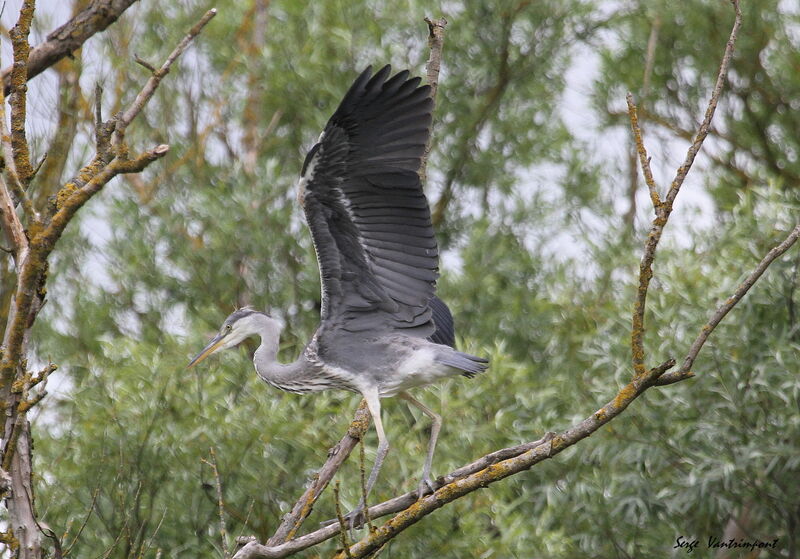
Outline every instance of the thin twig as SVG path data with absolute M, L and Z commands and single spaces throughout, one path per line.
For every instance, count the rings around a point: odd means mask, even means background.
M 31 176 L 31 180 L 32 179 L 37 176 L 39 172 L 47 160 L 48 156 L 48 152 L 45 152 L 42 156 L 37 164 L 33 170 L 33 172 Z
M 712 94 L 707 107 L 703 121 L 700 126 L 694 141 L 688 150 L 684 163 L 680 166 L 667 194 L 665 201 L 670 212 L 674 201 L 709 131 L 711 123 L 727 76 L 729 65 L 733 55 L 734 49 L 742 19 L 742 15 L 739 6 L 739 0 L 731 0 L 735 11 L 735 20 L 726 47 Z
M 649 173 L 650 178 L 647 182 L 653 204 L 657 208 L 658 197 L 649 164 L 650 160 L 646 155 L 645 149 L 641 140 L 642 134 L 639 122 L 638 111 L 634 108 L 631 115 L 632 95 L 628 93 L 628 106 L 631 122 L 634 129 L 634 138 L 636 151 L 641 161 L 645 176 Z M 655 55 L 659 32 L 661 25 L 661 17 L 657 15 L 655 21 L 652 23 L 646 51 L 645 66 L 640 97 L 645 101 L 649 98 L 650 84 L 653 71 Z M 625 217 L 632 230 L 634 231 L 637 205 L 636 198 L 638 178 L 636 167 L 636 154 L 630 153 L 629 161 L 630 169 L 630 186 L 629 190 L 630 202 L 630 207 Z
M 701 329 L 697 337 L 691 346 L 682 364 L 679 369 L 660 378 L 657 384 L 665 385 L 680 381 L 693 376 L 690 370 L 699 352 L 710 335 L 716 327 L 733 307 L 738 303 L 762 275 L 774 260 L 786 252 L 800 237 L 800 224 L 798 224 L 784 241 L 772 248 L 756 267 L 737 288 L 732 295 L 720 306 L 716 310 L 705 325 Z
M 151 64 L 140 57 L 138 54 L 134 53 L 134 58 L 135 62 L 147 69 L 152 73 L 154 73 L 157 71 L 155 67 Z
M 645 67 L 643 76 L 642 89 L 641 93 L 642 98 L 646 100 L 649 96 L 650 85 L 655 61 L 655 53 L 662 21 L 660 15 L 656 15 L 655 19 L 651 26 L 650 33 L 646 50 Z
M 363 438 L 359 446 L 359 464 L 360 478 L 361 498 L 364 505 L 363 512 L 364 518 L 370 532 L 374 530 L 369 513 L 368 507 L 366 483 L 365 458 L 365 447 Z
M 348 531 L 346 526 L 346 522 L 342 513 L 340 501 L 340 483 L 338 479 L 334 485 L 333 491 L 336 514 L 339 526 L 339 531 L 342 547 L 346 552 L 348 558 L 350 558 L 348 536 Z
M 639 280 L 632 317 L 631 338 L 631 347 L 632 361 L 635 375 L 640 376 L 646 374 L 644 344 L 644 315 L 648 288 L 653 275 L 652 266 L 660 239 L 673 207 L 674 201 L 707 135 L 727 74 L 741 22 L 741 13 L 738 0 L 732 0 L 735 12 L 735 18 L 725 50 L 711 97 L 706 110 L 704 119 L 698 130 L 694 141 L 688 150 L 684 163 L 680 166 L 663 202 L 656 207 L 656 216 L 649 232 L 639 270 Z
M 653 206 L 657 213 L 661 202 L 650 165 L 650 158 L 647 153 L 643 140 L 639 121 L 637 108 L 634 102 L 632 93 L 628 92 L 626 96 L 629 117 L 634 138 L 635 145 Z
M 100 489 L 98 486 L 93 492 L 90 506 L 84 519 L 77 533 L 73 538 L 71 542 L 67 547 L 63 554 L 65 557 L 68 556 L 75 544 L 78 540 L 86 526 L 91 516 L 94 511 L 98 495 L 99 495 Z
M 245 529 L 247 528 L 249 520 L 253 510 L 255 502 L 255 498 L 251 498 L 247 513 L 242 524 L 239 534 L 236 539 L 239 540 L 243 537 L 242 535 Z
M 146 557 L 147 553 L 152 546 L 153 542 L 161 528 L 167 514 L 167 508 L 165 507 L 161 517 L 155 529 L 142 549 L 141 549 L 139 557 Z M 160 554 L 160 550 L 156 553 L 156 559 Z
M 121 144 L 127 127 L 141 111 L 154 93 L 163 77 L 166 76 L 175 60 L 184 52 L 195 37 L 200 33 L 203 28 L 217 13 L 216 8 L 207 11 L 204 15 L 189 31 L 170 54 L 160 68 L 154 72 L 128 109 L 123 112 L 118 121 L 115 134 L 115 144 Z
M 223 559 L 228 559 L 229 553 L 227 543 L 227 529 L 224 514 L 224 502 L 221 481 L 217 465 L 216 455 L 214 447 L 210 447 L 209 451 L 211 460 L 200 459 L 201 461 L 211 467 L 214 476 L 217 496 L 220 532 L 220 536 L 222 544 Z

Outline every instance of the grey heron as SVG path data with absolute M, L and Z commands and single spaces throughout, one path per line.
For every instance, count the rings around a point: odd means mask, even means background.
M 297 194 L 310 229 L 321 276 L 322 306 L 319 326 L 297 361 L 285 365 L 276 359 L 283 322 L 250 308 L 238 309 L 225 319 L 220 331 L 190 363 L 189 368 L 219 350 L 234 347 L 249 336 L 258 335 L 262 341 L 253 358 L 258 377 L 281 390 L 304 393 L 336 388 L 360 393 L 366 401 L 379 439 L 375 462 L 367 481 L 366 494 L 372 490 L 389 447 L 381 418 L 381 398 L 399 395 L 432 419 L 432 428 L 419 488 L 419 498 L 433 485 L 429 472 L 442 419 L 406 391 L 458 374 L 470 377 L 487 369 L 488 360 L 455 350 L 452 316 L 446 305 L 434 295 L 438 271 L 438 251 L 429 208 L 418 173 L 430 130 L 433 103 L 428 85 L 420 86 L 420 79 L 403 70 L 390 78 L 391 68 L 387 65 L 373 75 L 370 66 L 354 81 L 303 163 Z M 362 499 L 356 514 L 366 506 Z

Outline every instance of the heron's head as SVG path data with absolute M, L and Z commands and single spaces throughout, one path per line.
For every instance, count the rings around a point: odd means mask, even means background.
M 256 311 L 248 307 L 246 307 L 235 311 L 226 318 L 219 332 L 195 358 L 189 364 L 186 368 L 190 368 L 202 361 L 207 357 L 223 349 L 233 348 L 251 335 L 264 333 L 265 324 L 275 323 L 279 329 L 280 322 L 263 313 Z

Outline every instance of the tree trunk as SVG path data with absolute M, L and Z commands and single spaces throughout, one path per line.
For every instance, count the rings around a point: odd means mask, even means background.
M 18 394 L 9 394 L 10 398 L 4 398 L 4 402 L 13 403 L 7 410 L 5 422 L 3 442 L 5 449 L 3 462 L 7 464 L 11 480 L 10 493 L 5 499 L 9 517 L 9 529 L 15 540 L 16 548 L 13 556 L 18 559 L 38 559 L 42 558 L 41 533 L 36 518 L 34 507 L 34 497 L 32 481 L 32 441 L 30 425 L 25 416 L 17 412 Z

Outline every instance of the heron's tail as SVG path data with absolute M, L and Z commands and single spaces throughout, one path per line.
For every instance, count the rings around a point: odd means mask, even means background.
M 436 361 L 443 364 L 461 370 L 463 375 L 470 378 L 487 370 L 488 366 L 489 360 L 484 358 L 475 356 L 454 350 L 445 354 L 437 356 Z

